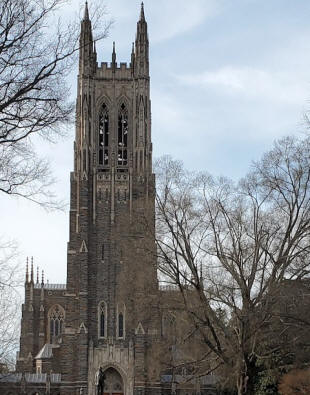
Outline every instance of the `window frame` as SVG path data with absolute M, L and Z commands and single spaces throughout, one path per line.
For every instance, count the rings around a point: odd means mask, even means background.
M 126 335 L 126 308 L 124 303 L 121 303 L 117 305 L 116 324 L 116 338 L 119 339 L 125 339 Z M 123 332 L 121 337 L 120 335 L 120 315 L 122 315 L 122 328 Z
M 110 119 L 108 105 L 104 102 L 100 107 L 98 118 L 97 140 L 98 144 L 98 164 L 101 166 L 110 166 L 110 148 L 109 150 L 110 144 Z
M 128 166 L 129 160 L 128 156 L 129 130 L 129 118 L 127 105 L 123 101 L 119 108 L 117 116 L 117 166 L 123 167 Z
M 98 312 L 97 316 L 98 326 L 98 339 L 106 339 L 107 337 L 107 305 L 105 301 L 100 301 L 98 305 Z M 103 336 L 101 335 L 102 333 L 102 325 L 101 327 L 102 321 L 102 314 L 104 314 L 104 325 Z
M 48 335 L 49 341 L 52 345 L 56 338 L 58 338 L 63 334 L 65 325 L 65 312 L 64 308 L 60 305 L 56 304 L 50 307 L 48 314 Z M 56 327 L 57 329 L 57 334 L 56 331 Z

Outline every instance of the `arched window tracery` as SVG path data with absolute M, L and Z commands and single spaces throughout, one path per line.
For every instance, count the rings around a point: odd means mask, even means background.
M 49 325 L 49 332 L 50 342 L 52 343 L 55 339 L 56 338 L 63 333 L 65 316 L 65 312 L 63 308 L 59 305 L 54 305 L 50 310 L 48 315 Z
M 121 166 L 126 166 L 128 163 L 128 112 L 126 107 L 124 103 L 120 106 L 120 108 L 118 116 L 118 157 L 117 164 Z
M 99 116 L 99 165 L 108 165 L 109 163 L 109 113 L 106 104 L 103 104 L 100 111 Z
M 98 337 L 101 338 L 105 338 L 107 335 L 107 307 L 105 302 L 103 301 L 99 303 L 98 310 Z

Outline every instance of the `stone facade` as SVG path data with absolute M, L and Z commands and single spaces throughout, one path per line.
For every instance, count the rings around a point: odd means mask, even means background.
M 87 5 L 81 27 L 78 84 L 76 108 L 76 134 L 74 146 L 74 170 L 71 175 L 70 224 L 70 237 L 68 245 L 67 284 L 48 284 L 34 276 L 32 262 L 25 284 L 25 302 L 22 308 L 22 319 L 19 355 L 17 361 L 17 373 L 6 380 L 0 378 L 0 388 L 7 388 L 7 393 L 70 395 L 85 394 L 96 395 L 95 375 L 100 365 L 106 373 L 105 394 L 124 395 L 160 394 L 171 391 L 171 382 L 166 378 L 163 383 L 160 348 L 162 344 L 161 293 L 158 286 L 155 255 L 154 220 L 155 194 L 155 179 L 152 169 L 151 114 L 149 65 L 149 45 L 146 20 L 142 3 L 140 18 L 137 24 L 136 42 L 133 46 L 130 65 L 116 62 L 115 47 L 112 54 L 112 62 L 98 64 Z

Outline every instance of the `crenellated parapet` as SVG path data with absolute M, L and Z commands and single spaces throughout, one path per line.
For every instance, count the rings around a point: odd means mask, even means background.
M 132 78 L 132 74 L 133 70 L 131 66 L 132 65 L 125 62 L 121 62 L 120 64 L 116 63 L 114 67 L 112 63 L 104 62 L 102 62 L 99 67 L 96 68 L 95 78 L 102 79 L 106 79 L 110 80 L 114 78 L 116 79 L 123 80 L 131 80 Z

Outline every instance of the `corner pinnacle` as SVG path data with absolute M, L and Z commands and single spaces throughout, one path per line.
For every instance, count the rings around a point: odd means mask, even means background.
M 144 4 L 142 1 L 141 5 L 140 20 L 141 21 L 145 21 L 144 8 Z
M 28 258 L 27 256 L 26 263 L 26 279 L 25 280 L 27 284 L 29 280 L 29 273 L 28 269 L 29 271 L 28 266 Z
M 34 280 L 33 265 L 33 257 L 31 257 L 31 270 L 30 281 L 32 284 Z
M 84 15 L 84 20 L 89 20 L 89 14 L 88 7 L 88 3 L 86 0 L 85 4 Z

